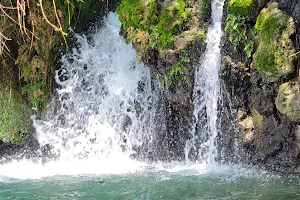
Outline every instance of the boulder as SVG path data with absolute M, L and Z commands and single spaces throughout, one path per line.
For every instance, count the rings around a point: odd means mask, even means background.
M 300 122 L 300 81 L 292 81 L 283 84 L 279 87 L 279 91 L 275 102 L 276 106 L 280 113 L 288 116 L 291 120 L 296 122 Z
M 257 41 L 258 39 L 258 46 L 256 51 L 253 57 L 253 66 L 259 73 L 267 78 L 269 82 L 274 82 L 278 80 L 282 77 L 285 77 L 289 74 L 293 73 L 295 69 L 293 61 L 294 59 L 295 49 L 292 41 L 290 38 L 295 32 L 295 27 L 294 20 L 290 16 L 278 9 L 278 3 L 274 2 L 275 3 L 270 4 L 268 8 L 263 9 L 257 19 L 255 26 L 255 28 L 258 32 Z
M 248 116 L 247 113 L 241 110 L 238 110 L 237 114 L 237 118 L 240 130 L 242 133 L 242 141 L 246 143 L 247 142 L 251 142 L 254 138 L 254 124 L 252 116 Z

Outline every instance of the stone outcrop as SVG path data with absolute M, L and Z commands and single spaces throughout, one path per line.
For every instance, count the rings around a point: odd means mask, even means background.
M 282 84 L 279 88 L 278 94 L 275 102 L 276 106 L 280 113 L 288 116 L 292 121 L 300 123 L 300 81 L 293 81 Z
M 264 8 L 255 5 L 253 12 L 247 12 L 247 20 L 236 22 L 241 22 L 247 27 L 246 31 L 255 30 L 255 34 L 247 34 L 248 40 L 239 40 L 235 50 L 233 43 L 229 40 L 230 32 L 227 32 L 223 38 L 223 45 L 221 50 L 223 57 L 223 64 L 221 72 L 221 76 L 225 84 L 226 91 L 230 96 L 232 105 L 231 110 L 240 110 L 236 115 L 237 124 L 239 128 L 238 132 L 227 132 L 228 127 L 224 127 L 224 132 L 220 139 L 233 137 L 238 137 L 240 141 L 240 147 L 243 151 L 240 155 L 240 161 L 250 164 L 260 165 L 269 169 L 282 170 L 286 172 L 298 172 L 300 166 L 299 135 L 299 80 L 297 80 L 299 75 L 300 59 L 299 54 L 300 46 L 299 39 L 300 17 L 299 13 L 300 3 L 298 0 L 291 0 L 275 2 L 269 1 L 253 1 L 254 3 L 261 2 Z M 224 30 L 227 22 L 226 17 L 232 13 L 231 5 L 240 5 L 231 0 L 225 3 L 226 9 L 224 16 Z M 244 50 L 248 41 L 254 41 L 253 51 L 247 56 Z M 228 143 L 229 148 L 236 148 L 232 143 Z M 240 3 L 245 1 L 237 1 Z
M 295 32 L 295 27 L 293 18 L 278 9 L 278 3 L 274 2 L 267 7 L 269 8 L 264 8 L 260 13 L 256 21 L 255 28 L 258 32 L 258 46 L 256 51 L 253 57 L 253 67 L 261 74 L 266 77 L 269 81 L 273 82 L 296 71 L 293 63 L 295 51 L 293 43 L 290 38 Z
M 162 88 L 166 89 L 168 100 L 178 109 L 182 112 L 191 114 L 191 97 L 193 85 L 193 65 L 199 62 L 199 58 L 205 47 L 204 39 L 205 40 L 210 13 L 211 0 L 194 0 L 190 1 L 178 0 L 165 1 L 149 0 L 136 0 L 138 1 L 123 0 L 117 10 L 119 18 L 122 23 L 122 33 L 127 40 L 132 43 L 144 62 L 151 67 L 152 75 L 159 81 Z
M 167 107 L 164 114 L 165 122 L 165 129 L 160 130 L 154 135 L 159 135 L 160 139 L 165 144 L 166 148 L 156 147 L 160 153 L 152 152 L 156 155 L 161 154 L 160 159 L 184 159 L 184 152 L 182 152 L 188 135 L 193 116 L 193 97 L 194 71 L 193 67 L 198 63 L 201 55 L 204 51 L 206 34 L 210 18 L 211 10 L 211 0 L 193 0 L 189 1 L 183 0 L 138 0 L 134 1 L 130 0 L 122 0 L 120 5 L 117 9 L 122 26 L 121 34 L 125 37 L 128 42 L 132 42 L 138 54 L 146 65 L 150 67 L 151 74 L 155 82 L 159 82 L 163 107 Z

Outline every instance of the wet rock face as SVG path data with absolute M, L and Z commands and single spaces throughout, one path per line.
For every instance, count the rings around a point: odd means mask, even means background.
M 237 111 L 236 118 L 236 123 L 238 127 L 238 133 L 226 133 L 227 125 L 223 122 L 226 135 L 219 139 L 227 142 L 228 152 L 234 152 L 234 145 L 230 141 L 237 137 L 242 151 L 239 155 L 242 162 L 258 165 L 268 168 L 288 172 L 300 172 L 300 134 L 299 130 L 300 114 L 300 103 L 299 105 L 300 87 L 298 73 L 300 65 L 299 61 L 300 57 L 292 55 L 300 50 L 300 0 L 279 0 L 278 4 L 267 1 L 262 2 L 264 7 L 270 6 L 263 11 L 259 6 L 255 7 L 255 11 L 246 23 L 246 25 L 254 28 L 255 24 L 266 24 L 265 28 L 260 29 L 259 25 L 257 26 L 259 30 L 255 38 L 256 45 L 254 51 L 257 52 L 247 59 L 239 46 L 234 50 L 233 46 L 228 39 L 229 35 L 226 32 L 222 42 L 223 45 L 221 50 L 223 57 L 221 75 L 227 92 L 231 97 L 232 108 Z M 257 64 L 263 63 L 256 60 L 265 61 L 270 64 L 270 55 L 264 60 L 264 53 L 270 53 L 274 55 L 273 65 L 261 65 L 261 69 Z M 269 30 L 274 39 L 266 45 L 265 40 Z M 227 14 L 230 14 L 227 8 L 224 15 L 224 25 Z M 286 53 L 291 54 L 289 56 L 280 57 Z M 263 49 L 269 46 L 273 48 L 263 50 Z M 270 66 L 276 67 L 269 71 Z M 272 26 L 278 22 L 278 26 Z M 228 5 L 231 1 L 226 1 Z M 259 15 L 265 19 L 260 19 Z M 277 42 L 273 46 L 272 42 Z
M 289 82 L 282 84 L 279 88 L 278 94 L 275 103 L 276 101 L 276 106 L 280 113 L 288 116 L 291 120 L 296 122 L 300 122 L 300 81 L 292 81 L 294 82 Z
M 175 159 L 182 160 L 184 157 L 184 145 L 189 132 L 193 117 L 193 103 L 194 67 L 199 61 L 200 57 L 205 50 L 205 40 L 211 12 L 211 0 L 134 0 L 122 0 L 120 5 L 117 10 L 122 26 L 121 34 L 129 42 L 131 42 L 144 63 L 150 67 L 151 75 L 153 82 L 158 82 L 160 86 L 161 94 L 163 101 L 161 106 L 166 106 L 163 116 L 159 117 L 161 128 L 157 128 L 157 144 L 153 144 L 155 147 L 152 153 L 153 157 L 157 157 L 163 160 L 170 160 Z
M 274 112 L 274 106 L 275 108 L 274 100 L 276 96 L 276 92 L 277 84 L 271 83 L 268 82 L 268 80 L 257 73 L 252 73 L 251 84 L 252 86 L 250 96 L 248 97 L 250 100 L 250 107 L 254 107 L 257 111 L 263 115 L 268 116 L 272 115 Z
M 84 3 L 81 3 L 80 6 L 76 6 L 74 12 L 77 18 L 73 20 L 75 32 L 83 32 L 87 31 L 93 27 L 95 23 L 110 11 L 114 11 L 121 1 L 121 0 L 91 0 L 87 1 L 84 1 Z M 75 2 L 75 4 L 78 4 L 78 2 Z
M 0 141 L 0 164 L 9 162 L 10 161 L 14 160 L 31 159 L 37 159 L 42 157 L 44 156 L 40 154 L 40 147 L 38 142 L 34 136 L 30 135 L 27 140 L 25 144 L 20 144 L 4 143 Z
M 294 124 L 287 120 L 283 118 L 283 123 L 279 123 L 273 115 L 269 117 L 263 117 L 262 131 L 262 135 L 258 138 L 256 140 L 254 144 L 254 152 L 252 162 L 259 165 L 263 165 L 270 169 L 284 170 L 292 172 L 294 168 L 298 166 L 297 161 L 297 153 L 295 150 L 295 139 Z

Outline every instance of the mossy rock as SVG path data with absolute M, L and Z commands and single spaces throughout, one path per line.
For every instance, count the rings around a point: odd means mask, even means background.
M 23 100 L 21 95 L 16 93 L 13 89 L 0 83 L 0 140 L 4 142 L 21 143 L 25 142 L 27 134 L 31 132 L 32 128 L 30 116 L 31 111 L 28 103 Z
M 300 81 L 291 81 L 293 82 L 288 82 L 283 84 L 279 87 L 279 91 L 275 102 L 276 106 L 280 113 L 288 116 L 291 120 L 296 122 L 300 122 Z
M 158 51 L 162 58 L 167 57 L 165 54 L 178 54 L 192 42 L 198 38 L 204 41 L 207 27 L 199 27 L 199 17 L 202 14 L 207 14 L 207 12 L 210 8 L 210 0 L 203 0 L 199 6 L 199 1 L 193 1 L 175 0 L 162 2 L 157 0 L 123 0 L 117 10 L 127 40 L 133 43 L 138 52 L 142 57 L 147 54 L 149 49 Z
M 228 4 L 228 10 L 229 14 L 233 14 L 238 16 L 248 16 L 252 14 L 254 10 L 255 6 L 255 0 L 230 0 Z
M 233 14 L 237 16 L 249 17 L 247 18 L 252 19 L 254 18 L 252 17 L 256 17 L 261 8 L 262 8 L 267 1 L 268 0 L 230 0 L 228 3 L 228 8 L 227 6 L 228 14 Z
M 288 15 L 278 9 L 278 3 L 274 2 L 267 8 L 263 9 L 257 19 L 255 26 L 255 28 L 258 32 L 258 47 L 253 57 L 253 66 L 259 73 L 267 78 L 269 82 L 275 82 L 280 78 L 285 76 L 291 73 L 295 70 L 293 63 L 293 56 L 295 53 L 295 49 L 290 37 L 295 31 L 295 27 L 293 19 Z
M 200 46 L 200 50 L 204 49 L 206 36 L 211 8 L 211 0 L 170 0 L 166 1 L 152 0 L 122 0 L 117 10 L 122 26 L 122 32 L 127 41 L 132 43 L 141 59 L 145 64 L 153 67 L 160 81 L 164 79 L 164 85 L 169 85 L 169 88 L 177 88 L 181 85 L 186 85 L 191 76 L 193 57 L 189 50 Z M 184 56 L 189 58 L 192 62 L 182 62 Z M 157 67 L 159 63 L 163 63 L 161 67 Z M 196 57 L 198 62 L 199 56 Z

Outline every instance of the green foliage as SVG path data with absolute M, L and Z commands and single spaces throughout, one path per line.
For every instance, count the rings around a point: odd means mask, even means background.
M 156 77 L 157 81 L 158 79 L 159 87 L 164 89 L 168 88 L 172 90 L 181 85 L 187 84 L 188 78 L 192 69 L 191 63 L 189 57 L 185 56 L 180 56 L 177 62 L 176 62 L 168 73 L 169 74 L 165 75 L 158 73 L 157 72 Z
M 40 108 L 44 106 L 48 102 L 48 98 L 49 99 L 47 94 L 44 93 L 48 91 L 47 90 L 46 83 L 42 80 L 37 80 L 36 82 L 28 84 L 23 87 L 22 88 L 22 93 L 23 95 L 27 95 L 33 107 Z
M 229 5 L 228 3 L 228 8 L 229 14 L 233 14 L 239 16 L 243 16 L 247 17 L 252 14 L 254 8 L 254 4 L 255 5 L 253 0 L 230 0 Z
M 143 29 L 143 25 L 139 22 L 141 22 L 143 18 L 143 9 L 142 0 L 123 0 L 117 9 L 117 12 L 119 16 L 119 20 L 120 20 L 124 28 L 124 29 L 128 29 L 130 27 L 139 28 Z
M 253 39 L 256 33 L 256 31 L 249 26 L 247 22 L 248 17 L 241 16 L 237 16 L 233 14 L 228 14 L 227 18 L 226 23 L 225 31 L 229 34 L 229 40 L 233 45 L 235 49 L 240 45 L 244 45 L 244 51 L 246 55 L 247 59 L 251 57 L 254 49 L 254 43 Z
M 292 62 L 295 51 L 292 42 L 289 37 L 294 33 L 294 23 L 291 17 L 284 13 L 279 10 L 277 3 L 273 3 L 267 8 L 263 9 L 257 19 L 255 26 L 258 32 L 258 42 L 259 44 L 256 52 L 253 57 L 253 64 L 255 68 L 271 82 L 278 80 L 281 77 L 290 73 L 294 70 L 293 62 Z
M 185 2 L 182 0 L 178 0 L 178 3 L 172 4 L 174 5 L 170 7 L 165 9 L 159 19 L 159 22 L 157 26 L 158 33 L 160 36 L 159 41 L 159 45 L 162 45 L 162 47 L 166 47 L 167 46 L 172 42 L 173 42 L 175 35 L 180 34 L 178 33 L 182 31 L 181 29 L 184 23 L 188 17 L 190 13 L 185 7 Z
M 47 104 L 49 98 L 49 94 L 46 82 L 46 79 L 41 69 L 36 66 L 32 66 L 26 65 L 23 62 L 19 63 L 20 73 L 22 79 L 26 84 L 22 88 L 22 95 L 26 95 L 31 103 L 32 106 L 37 108 L 41 108 Z M 37 63 L 38 65 L 38 60 Z
M 170 87 L 175 86 L 182 85 L 186 83 L 188 79 L 190 71 L 192 70 L 192 67 L 190 63 L 190 59 L 188 57 L 184 56 L 180 56 L 179 59 L 172 68 L 169 72 L 167 82 L 168 80 L 168 84 Z
M 151 0 L 147 5 L 143 5 L 143 0 L 123 0 L 117 10 L 119 18 L 122 23 L 124 30 L 133 32 L 135 36 L 140 36 L 140 32 L 146 32 L 147 38 L 147 44 L 145 47 L 149 48 L 150 47 L 152 48 L 163 49 L 170 45 L 174 40 L 175 36 L 182 32 L 182 29 L 187 19 L 191 12 L 186 8 L 185 0 L 178 0 L 170 6 L 163 9 L 160 13 L 158 10 L 158 5 L 157 0 Z M 133 36 L 128 40 L 131 42 L 137 39 Z M 132 28 L 135 30 L 128 30 Z
M 147 8 L 148 8 L 147 17 L 147 23 L 152 24 L 150 25 L 154 25 L 157 24 L 159 19 L 157 18 L 159 17 L 158 14 L 158 9 L 157 0 L 152 0 L 148 3 Z

